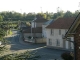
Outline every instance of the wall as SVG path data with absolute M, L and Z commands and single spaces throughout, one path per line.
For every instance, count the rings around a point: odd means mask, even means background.
M 24 38 L 26 38 L 32 35 L 30 34 L 32 33 L 24 33 Z M 42 37 L 42 33 L 36 33 L 35 36 L 38 37 Z M 34 37 L 33 33 L 32 36 Z
M 42 27 L 43 23 L 41 22 L 36 22 L 36 27 Z
M 38 22 L 31 22 L 31 26 L 32 28 L 37 27 L 42 27 L 42 24 L 44 23 Z
M 80 45 L 80 25 L 79 25 L 76 30 L 76 34 L 74 36 L 75 48 L 75 52 L 76 54 L 75 53 L 76 59 L 76 60 L 80 60 L 80 47 L 79 49 Z
M 31 25 L 32 28 L 36 27 L 36 22 L 33 22 L 32 20 Z
M 36 41 L 36 43 L 46 43 L 46 39 L 44 38 L 37 38 Z
M 36 37 L 36 43 L 46 43 L 46 39 L 41 37 L 43 35 L 41 33 L 37 33 L 36 35 L 37 39 Z M 24 41 L 35 43 L 35 40 L 33 39 L 28 39 L 29 35 L 30 36 L 32 35 L 29 33 L 24 33 Z
M 46 32 L 46 28 L 44 28 L 48 25 L 42 25 L 42 36 L 45 38 L 47 38 Z
M 46 35 L 47 33 L 47 46 L 51 46 L 56 47 L 69 49 L 69 42 L 63 39 L 63 37 L 65 34 L 67 30 L 68 29 L 60 29 L 61 31 L 61 35 L 59 35 L 59 29 L 54 29 L 54 32 L 52 36 L 51 33 L 51 29 L 47 29 L 46 31 L 47 31 Z M 52 39 L 52 45 L 49 45 L 49 39 Z M 57 41 L 58 39 L 60 43 L 61 44 L 57 46 Z

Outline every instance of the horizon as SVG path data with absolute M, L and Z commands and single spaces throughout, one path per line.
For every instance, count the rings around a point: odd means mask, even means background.
M 59 1 L 59 0 L 1 0 L 1 2 L 0 2 L 0 12 L 2 12 L 2 11 L 15 11 L 15 12 L 19 12 L 19 13 L 39 13 L 42 12 L 45 13 L 45 12 L 53 12 L 53 13 L 56 13 L 58 10 L 61 10 L 63 11 L 66 12 L 67 11 L 75 12 L 76 10 L 80 10 L 80 3 L 79 0 L 66 0 L 64 1 L 64 0 L 61 0 Z M 3 3 L 5 3 L 3 4 Z M 5 1 L 5 2 L 4 2 Z M 59 7 L 59 8 L 58 8 Z

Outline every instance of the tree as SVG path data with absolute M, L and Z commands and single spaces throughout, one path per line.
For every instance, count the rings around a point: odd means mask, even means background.
M 46 14 L 46 19 L 48 20 L 52 19 L 53 15 L 53 12 L 49 13 L 50 12 L 47 12 L 43 14 Z
M 73 13 L 69 11 L 67 11 L 64 15 L 63 17 L 73 17 Z
M 79 13 L 79 10 L 76 10 L 74 14 L 73 14 L 75 18 Z
M 3 17 L 4 16 L 0 15 L 0 21 L 3 21 Z
M 36 15 L 35 13 L 28 13 L 25 17 L 26 20 L 30 20 L 30 21 L 34 19 Z M 24 19 L 24 18 L 23 17 L 23 19 Z
M 39 13 L 35 16 L 38 18 L 45 18 L 45 20 L 47 16 L 45 15 L 47 14 L 42 13 Z
M 0 52 L 1 54 L 3 50 L 4 51 L 7 49 L 6 46 L 8 42 L 5 38 L 6 32 L 4 28 L 5 28 L 3 25 L 3 23 L 0 23 L 0 41 L 1 43 L 0 48 Z
M 54 13 L 52 19 L 55 19 L 62 18 L 64 15 L 63 11 L 59 11 L 56 13 Z

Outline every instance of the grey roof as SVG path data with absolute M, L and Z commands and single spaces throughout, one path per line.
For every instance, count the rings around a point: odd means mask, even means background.
M 54 21 L 55 20 L 50 20 L 46 22 L 42 25 L 48 25 Z

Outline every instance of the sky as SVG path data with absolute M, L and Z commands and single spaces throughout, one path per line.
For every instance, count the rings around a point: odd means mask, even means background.
M 79 10 L 80 8 L 80 0 L 0 0 L 0 12 L 5 11 L 14 11 L 22 13 L 26 12 L 25 13 L 35 12 L 36 13 L 43 11 L 41 12 L 46 12 L 46 11 L 55 13 L 56 11 L 57 13 L 57 9 L 59 6 L 59 10 L 63 10 L 65 12 L 68 10 L 72 12 L 75 12 L 75 10 Z

